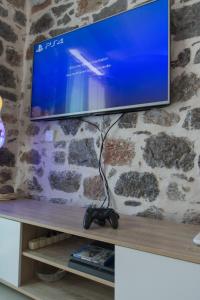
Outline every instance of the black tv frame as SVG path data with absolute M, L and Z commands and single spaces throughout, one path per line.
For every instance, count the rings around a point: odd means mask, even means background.
M 168 1 L 168 52 L 169 53 L 168 58 L 168 99 L 164 102 L 156 103 L 158 104 L 153 103 L 138 105 L 134 105 L 127 107 L 122 107 L 105 109 L 94 111 L 88 111 L 77 113 L 79 112 L 72 113 L 60 114 L 45 116 L 38 117 L 34 117 L 30 116 L 31 121 L 41 121 L 58 120 L 76 118 L 80 118 L 92 116 L 107 115 L 125 113 L 132 112 L 149 110 L 155 108 L 160 108 L 168 106 L 171 104 L 171 97 L 170 86 L 171 72 L 170 63 L 171 51 L 171 47 L 170 14 L 170 0 L 165 0 Z M 119 15 L 127 13 L 127 11 L 122 12 L 118 13 L 106 18 L 88 25 L 82 26 L 66 33 L 64 33 L 42 41 L 42 42 L 49 41 L 58 37 L 62 36 L 63 34 L 67 34 L 84 28 L 92 26 L 94 24 L 102 22 L 107 19 L 109 19 Z M 151 0 L 144 3 L 140 4 L 133 8 L 128 11 L 136 9 L 142 6 L 150 4 L 160 0 Z M 33 47 L 37 46 L 41 43 L 35 43 Z M 32 89 L 31 91 L 31 104 L 32 102 Z M 34 72 L 34 66 L 31 71 Z

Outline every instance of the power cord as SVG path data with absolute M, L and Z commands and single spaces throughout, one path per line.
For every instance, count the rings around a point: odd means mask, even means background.
M 101 136 L 101 145 L 100 149 L 98 165 L 99 173 L 104 185 L 104 187 L 106 191 L 106 195 L 101 206 L 101 208 L 104 207 L 104 206 L 107 200 L 107 208 L 111 207 L 110 206 L 111 199 L 110 198 L 110 191 L 108 181 L 106 177 L 105 172 L 103 169 L 102 164 L 102 156 L 104 148 L 104 145 L 109 132 L 114 127 L 116 123 L 118 123 L 120 119 L 124 116 L 124 113 L 117 118 L 117 119 L 108 129 L 104 135 L 103 137 L 103 134 L 101 130 L 98 125 L 92 122 L 86 120 L 82 118 L 81 120 L 84 122 L 89 124 L 93 126 L 100 132 Z

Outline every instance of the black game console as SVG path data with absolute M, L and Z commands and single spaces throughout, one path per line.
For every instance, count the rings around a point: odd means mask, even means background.
M 114 274 L 115 266 L 114 268 L 115 260 L 115 250 L 114 245 L 96 241 L 91 243 L 84 245 L 71 253 L 69 262 L 68 266 L 76 270 L 93 275 L 94 276 L 113 282 L 114 282 Z
M 105 226 L 106 222 L 107 220 L 113 228 L 113 229 L 117 229 L 118 227 L 118 222 L 119 216 L 115 211 L 114 209 L 110 208 L 101 208 L 91 207 L 91 206 L 87 208 L 84 218 L 83 225 L 83 227 L 88 230 L 93 222 L 101 226 Z

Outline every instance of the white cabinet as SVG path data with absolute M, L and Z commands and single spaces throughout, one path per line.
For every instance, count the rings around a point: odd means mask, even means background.
M 16 286 L 19 286 L 20 270 L 20 266 L 21 244 L 21 223 L 1 218 L 0 219 L 0 279 L 9 283 Z
M 116 258 L 115 267 L 115 279 L 116 285 L 115 300 L 200 300 L 200 265 L 182 261 L 161 256 L 116 246 L 116 250 L 115 254 Z

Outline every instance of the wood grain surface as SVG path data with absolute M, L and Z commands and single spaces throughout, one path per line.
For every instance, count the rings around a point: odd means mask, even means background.
M 195 246 L 192 241 L 193 237 L 200 231 L 200 226 L 196 225 L 178 224 L 171 222 L 138 217 L 120 215 L 119 230 L 113 230 L 109 225 L 103 228 L 93 224 L 89 230 L 84 230 L 82 225 L 85 209 L 77 207 L 57 205 L 24 199 L 24 200 L 9 201 L 0 203 L 0 216 L 6 218 L 18 221 L 24 223 L 68 233 L 71 234 L 82 237 L 106 242 L 138 250 L 196 263 L 200 264 L 200 247 Z

